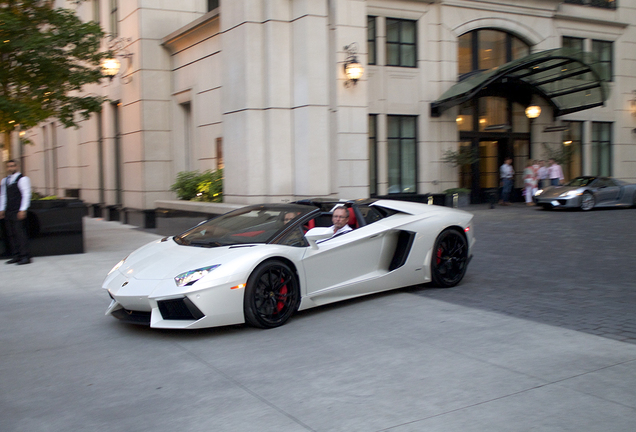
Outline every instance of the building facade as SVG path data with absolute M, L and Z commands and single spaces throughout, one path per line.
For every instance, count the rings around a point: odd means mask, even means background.
M 140 223 L 135 215 L 152 212 L 156 200 L 176 197 L 169 189 L 179 171 L 224 168 L 224 200 L 229 203 L 283 202 L 308 197 L 362 198 L 374 195 L 438 193 L 457 186 L 471 187 L 474 201 L 483 198 L 483 192 L 498 185 L 498 168 L 506 156 L 511 156 L 519 174 L 528 158 L 540 159 L 567 152 L 566 175 L 601 174 L 636 182 L 636 0 L 240 0 L 224 1 L 92 0 L 80 4 L 58 1 L 58 5 L 75 8 L 83 20 L 97 20 L 111 35 L 103 44 L 116 50 L 122 66 L 117 76 L 85 91 L 105 95 L 112 101 L 78 129 L 63 129 L 55 120 L 25 132 L 33 145 L 20 146 L 17 136 L 13 144 L 38 193 L 74 196 L 114 214 L 128 214 L 127 222 Z M 478 157 L 474 164 L 456 167 L 444 161 L 445 153 L 469 146 Z M 362 77 L 356 82 L 347 79 L 344 66 L 354 56 L 365 67 Z M 541 107 L 540 117 L 531 120 L 523 113 L 529 104 Z

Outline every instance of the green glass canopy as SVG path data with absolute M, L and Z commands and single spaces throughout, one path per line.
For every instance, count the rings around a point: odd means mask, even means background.
M 595 56 L 591 53 L 569 48 L 559 48 L 535 53 L 489 70 L 479 72 L 455 84 L 437 100 L 431 103 L 431 117 L 438 117 L 447 109 L 470 100 L 476 97 L 497 94 L 529 101 L 531 95 L 535 94 L 545 99 L 553 108 L 554 117 L 572 113 L 603 105 L 610 95 L 607 83 L 601 77 L 601 69 Z

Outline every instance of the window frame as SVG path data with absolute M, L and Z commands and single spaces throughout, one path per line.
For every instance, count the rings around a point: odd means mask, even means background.
M 398 159 L 399 163 L 398 167 L 399 192 L 388 192 L 388 194 L 417 194 L 418 184 L 418 127 L 418 115 L 387 115 L 387 153 L 388 185 L 388 189 L 392 188 L 390 171 L 391 161 L 391 155 L 389 149 L 392 140 L 398 140 Z M 404 141 L 413 139 L 414 145 L 413 154 L 408 156 L 413 157 L 414 165 L 414 180 L 413 178 L 414 187 L 414 191 L 405 191 L 405 174 L 403 170 L 403 161 L 405 160 L 404 147 Z M 403 121 L 408 118 L 414 120 L 414 137 L 403 136 Z M 400 122 L 398 128 L 399 134 L 397 138 L 390 135 L 390 124 L 391 119 L 396 119 Z
M 385 40 L 385 62 L 386 66 L 399 67 L 414 68 L 418 68 L 418 57 L 417 53 L 418 47 L 417 43 L 418 35 L 417 20 L 413 20 L 387 17 L 385 20 L 385 29 L 388 29 L 390 21 L 398 24 L 398 35 L 399 39 L 397 42 L 389 41 L 388 36 L 388 31 L 386 31 Z M 413 24 L 414 28 L 414 42 L 403 42 L 402 40 L 403 30 L 402 32 L 403 24 L 408 22 Z M 413 46 L 413 54 L 414 58 L 413 65 L 404 64 L 402 56 L 402 46 Z M 389 53 L 390 47 L 397 47 L 398 60 L 397 64 L 390 64 L 389 61 L 390 56 Z
M 612 176 L 613 170 L 613 165 L 612 161 L 613 157 L 613 147 L 612 143 L 613 139 L 613 122 L 603 122 L 593 121 L 592 123 L 591 152 L 592 174 L 601 177 L 608 177 Z M 608 168 L 607 172 L 602 171 L 602 157 L 605 151 L 607 152 Z M 602 132 L 607 132 L 608 136 L 607 140 L 600 139 Z M 601 127 L 607 127 L 606 131 L 599 129 Z
M 469 44 L 471 48 L 469 63 L 470 63 L 471 70 L 460 74 L 458 69 L 459 82 L 479 72 L 486 70 L 487 69 L 479 69 L 479 56 L 480 50 L 479 33 L 483 31 L 494 31 L 502 33 L 505 35 L 505 45 L 504 49 L 506 58 L 504 64 L 514 60 L 513 41 L 518 41 L 524 44 L 530 54 L 531 49 L 531 45 L 518 36 L 507 31 L 495 28 L 485 27 L 466 32 L 457 38 L 470 37 Z M 458 67 L 461 62 L 458 54 Z
M 378 134 L 377 136 L 378 128 L 378 114 L 369 114 L 368 140 L 369 156 L 369 192 L 370 196 L 377 196 L 378 192 Z
M 369 65 L 377 65 L 377 16 L 367 15 L 367 50 L 368 54 L 367 63 Z M 370 24 L 373 23 L 373 31 L 371 32 Z
M 607 71 L 609 76 L 606 80 L 605 77 L 600 78 L 612 83 L 614 76 L 614 45 L 612 41 L 603 40 L 595 39 L 591 39 L 591 50 L 593 54 L 597 56 L 599 65 L 602 71 Z M 600 45 L 609 47 L 609 60 L 603 60 L 599 54 L 598 50 L 595 48 Z

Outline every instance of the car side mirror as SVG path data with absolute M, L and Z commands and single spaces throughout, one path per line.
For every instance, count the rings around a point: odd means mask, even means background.
M 305 235 L 305 237 L 312 247 L 313 248 L 317 248 L 316 241 L 323 240 L 329 238 L 334 234 L 333 230 L 330 228 L 321 227 L 317 227 L 309 230 Z

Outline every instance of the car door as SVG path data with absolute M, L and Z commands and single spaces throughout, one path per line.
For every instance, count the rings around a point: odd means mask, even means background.
M 598 180 L 598 189 L 597 195 L 598 199 L 598 204 L 605 204 L 615 202 L 618 198 L 620 192 L 620 188 L 612 179 L 606 178 L 602 178 Z
M 336 298 L 340 299 L 363 294 L 372 289 L 364 283 L 385 273 L 391 258 L 386 251 L 391 249 L 389 244 L 392 240 L 385 232 L 386 228 L 379 224 L 370 224 L 347 233 L 319 243 L 315 247 L 308 247 L 303 258 L 303 264 L 306 281 L 307 293 L 316 303 L 328 302 Z

